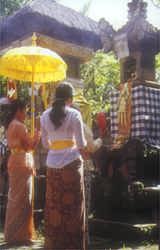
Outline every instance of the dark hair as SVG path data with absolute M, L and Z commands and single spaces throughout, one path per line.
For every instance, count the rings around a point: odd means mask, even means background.
M 6 115 L 5 124 L 4 123 L 5 127 L 5 128 L 9 128 L 8 127 L 10 123 L 14 118 L 17 111 L 20 110 L 22 111 L 23 110 L 26 108 L 26 103 L 24 101 L 20 100 L 16 99 L 18 100 L 13 100 L 8 106 L 8 111 Z
M 54 125 L 56 129 L 60 127 L 62 125 L 63 121 L 64 120 L 66 115 L 65 112 L 65 103 L 69 98 L 73 98 L 73 89 L 72 85 L 65 83 L 61 84 L 56 88 L 55 96 L 55 100 L 53 104 L 52 109 L 50 113 L 50 119 Z

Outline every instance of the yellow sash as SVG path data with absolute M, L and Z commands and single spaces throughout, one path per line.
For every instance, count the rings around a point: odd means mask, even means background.
M 75 144 L 76 143 L 72 140 L 61 140 L 59 141 L 54 141 L 49 143 L 49 149 L 54 150 L 63 150 L 68 148 L 72 148 Z
M 31 153 L 34 151 L 30 150 L 26 151 L 26 150 L 18 148 L 14 148 L 10 150 L 11 154 L 15 154 L 24 153 Z

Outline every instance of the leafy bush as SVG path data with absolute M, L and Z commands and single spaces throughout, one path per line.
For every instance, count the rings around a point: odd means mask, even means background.
M 83 80 L 85 85 L 84 90 L 84 94 L 87 100 L 90 102 L 93 113 L 95 113 L 101 110 L 103 110 L 107 111 L 109 108 L 109 94 L 110 90 L 117 86 L 119 84 L 120 80 L 120 66 L 113 53 L 105 54 L 102 50 L 98 50 L 93 56 L 90 61 L 89 61 L 81 66 L 81 77 Z

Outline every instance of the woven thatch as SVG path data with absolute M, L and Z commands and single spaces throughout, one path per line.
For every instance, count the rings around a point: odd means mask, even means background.
M 64 41 L 90 48 L 97 49 L 101 48 L 101 43 L 99 35 L 98 24 L 90 18 L 86 17 L 79 13 L 52 0 L 34 0 L 29 3 L 21 9 L 12 15 L 0 21 L 0 48 L 8 46 L 15 40 L 23 39 L 23 37 L 26 37 L 34 32 L 34 31 L 62 41 Z

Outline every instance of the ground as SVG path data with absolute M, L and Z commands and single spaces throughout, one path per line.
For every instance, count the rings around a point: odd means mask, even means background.
M 135 243 L 114 242 L 112 240 L 94 237 L 91 240 L 90 250 L 158 250 L 158 245 L 154 244 L 150 244 L 146 242 L 140 243 L 139 244 Z M 43 242 L 44 240 L 42 236 L 36 241 L 32 247 L 25 247 L 27 246 L 19 247 L 20 246 L 11 247 L 6 245 L 3 240 L 3 234 L 1 229 L 0 236 L 0 249 L 3 250 L 39 250 L 37 249 L 45 250 L 43 247 Z

